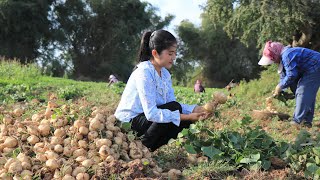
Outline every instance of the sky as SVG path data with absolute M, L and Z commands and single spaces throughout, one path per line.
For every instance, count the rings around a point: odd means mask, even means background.
M 160 9 L 159 10 L 157 14 L 161 16 L 161 17 L 165 17 L 166 14 L 171 14 L 175 15 L 175 17 L 168 28 L 166 28 L 166 29 L 175 34 L 173 31 L 174 31 L 175 26 L 179 25 L 182 20 L 187 19 L 191 22 L 198 26 L 202 23 L 201 22 L 200 15 L 202 11 L 200 7 L 200 5 L 204 5 L 206 1 L 207 0 L 142 0 L 151 3 L 151 4 L 156 7 Z

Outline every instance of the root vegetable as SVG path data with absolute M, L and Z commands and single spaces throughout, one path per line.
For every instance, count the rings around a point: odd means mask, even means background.
M 14 148 L 6 148 L 8 147 L 4 148 L 3 151 L 2 149 L 3 153 L 10 153 L 14 151 L 16 149 Z
M 90 123 L 89 127 L 90 131 L 102 130 L 104 128 L 103 125 L 98 119 L 94 118 L 93 118 Z
M 100 121 L 104 121 L 104 115 L 100 114 L 102 113 L 98 113 L 95 115 L 95 119 L 98 119 Z
M 61 138 L 65 136 L 66 134 L 65 130 L 62 128 L 58 128 L 60 129 L 56 129 L 54 133 L 54 136 L 59 137 Z
M 21 177 L 23 178 L 27 176 L 31 176 L 34 174 L 29 170 L 23 170 L 21 173 Z
M 40 124 L 38 127 L 39 131 L 42 136 L 48 136 L 50 133 L 50 125 L 48 124 Z
M 86 124 L 84 120 L 77 120 L 75 121 L 73 126 L 78 129 L 83 126 L 85 126 L 85 124 Z
M 48 101 L 48 103 L 47 107 L 52 108 L 57 108 L 58 106 L 58 104 L 53 101 Z M 52 94 L 50 97 L 50 100 L 56 100 L 57 99 L 56 95 Z
M 123 142 L 122 145 L 122 149 L 127 150 L 129 150 L 129 146 L 127 142 Z
M 16 160 L 12 158 L 11 158 L 5 163 L 4 168 L 7 169 L 8 169 L 12 163 L 16 162 Z
M 39 135 L 38 127 L 33 126 L 29 126 L 28 125 L 27 130 L 30 135 L 37 135 L 35 136 Z
M 51 108 L 47 108 L 45 112 L 45 116 L 46 118 L 50 118 L 53 113 L 54 110 Z
M 64 148 L 63 155 L 68 156 L 66 157 L 71 157 L 73 153 L 73 149 L 69 146 L 65 146 Z
M 112 123 L 114 124 L 116 121 L 116 117 L 113 115 L 112 115 L 107 118 L 107 122 Z
M 48 160 L 51 159 L 56 159 L 60 156 L 54 152 L 50 150 L 45 152 L 45 156 L 46 156 Z
M 85 156 L 80 156 L 75 159 L 75 160 L 80 163 L 87 159 Z
M 28 162 L 21 162 L 21 163 L 23 170 L 31 170 L 31 166 L 32 167 L 30 163 Z
M 86 172 L 86 168 L 84 167 L 77 167 L 73 170 L 72 175 L 74 177 L 75 177 L 80 173 L 85 173 Z
M 46 165 L 50 170 L 54 170 L 58 168 L 59 166 L 58 162 L 56 161 L 58 160 L 53 159 L 49 159 L 46 161 Z
M 37 158 L 40 162 L 44 162 L 48 159 L 47 158 L 44 154 L 39 154 L 41 153 L 37 154 L 36 155 L 36 160 Z
M 169 170 L 168 174 L 168 178 L 171 180 L 175 180 L 179 179 L 179 178 L 181 175 L 182 174 L 180 170 L 174 169 L 170 169 L 172 170 Z
M 83 135 L 79 134 L 81 133 L 76 133 L 78 134 L 75 134 L 74 139 L 78 140 L 82 140 L 83 139 Z
M 33 114 L 31 118 L 32 120 L 33 121 L 39 121 L 41 118 L 42 117 L 38 114 L 34 114 L 34 116 Z
M 118 129 L 118 128 L 114 126 L 114 124 L 108 122 L 106 125 L 107 130 L 109 130 L 115 132 L 117 132 L 121 129 Z
M 18 108 L 14 110 L 13 113 L 15 116 L 19 117 L 23 114 L 24 110 L 20 108 Z
M 60 168 L 60 172 L 64 175 L 68 174 L 71 175 L 72 173 L 72 166 L 70 165 L 66 165 Z
M 222 104 L 226 103 L 227 99 L 227 97 L 224 93 L 220 92 L 215 92 L 213 95 L 214 99 L 217 103 Z
M 61 173 L 59 169 L 56 169 L 53 176 L 54 179 L 61 179 Z
M 35 144 L 33 148 L 34 151 L 37 152 L 44 152 L 44 143 L 43 142 L 39 142 Z
M 79 129 L 79 133 L 82 135 L 87 135 L 89 133 L 89 129 L 86 127 L 85 126 L 81 126 Z
M 67 138 L 63 140 L 64 147 L 65 146 L 72 144 L 71 143 L 71 138 Z
M 137 147 L 136 143 L 134 142 L 130 142 L 129 148 L 132 149 L 136 149 Z
M 22 167 L 21 162 L 20 161 L 16 161 L 12 163 L 11 163 L 8 169 L 9 174 L 10 173 L 14 173 L 13 174 L 19 173 L 23 170 Z
M 102 159 L 98 156 L 92 156 L 94 157 L 89 158 L 93 160 L 94 164 L 98 164 L 101 160 Z
M 26 162 L 30 163 L 30 158 L 23 153 L 19 153 L 17 157 L 17 159 L 21 162 Z
M 52 136 L 51 139 L 51 145 L 63 144 L 61 143 L 63 143 L 63 139 L 60 137 Z
M 61 179 L 64 180 L 74 180 L 76 179 L 72 176 L 68 174 L 66 175 Z
M 130 149 L 130 157 L 134 159 L 141 159 L 143 155 L 142 151 L 139 149 Z
M 107 162 L 111 162 L 115 160 L 115 159 L 112 155 L 108 155 L 105 160 Z
M 78 143 L 78 145 L 80 148 L 87 149 L 88 145 L 88 143 L 84 140 L 79 140 Z
M 89 180 L 90 176 L 89 178 L 89 174 L 85 173 L 79 173 L 76 177 L 77 180 Z
M 187 156 L 188 161 L 192 164 L 196 164 L 197 162 L 197 158 L 195 154 L 188 154 L 188 158 Z
M 100 139 L 96 141 L 96 147 L 99 148 L 104 145 L 107 145 L 109 148 L 112 144 L 112 142 L 108 139 Z
M 91 141 L 95 140 L 98 136 L 99 135 L 97 131 L 90 131 L 88 134 L 88 139 Z
M 123 142 L 121 137 L 115 137 L 114 140 L 116 144 L 121 145 L 122 143 Z
M 12 180 L 12 176 L 11 178 L 10 175 L 7 173 L 1 173 L 0 175 L 0 179 L 3 180 Z
M 88 153 L 88 158 L 91 158 L 97 155 L 98 153 L 97 154 L 96 150 L 89 150 Z
M 212 113 L 210 112 L 214 112 L 217 106 L 217 103 L 213 102 L 208 102 L 210 103 L 206 103 L 203 107 L 206 111 Z
M 54 146 L 54 151 L 58 153 L 62 153 L 64 151 L 64 147 L 63 149 L 62 145 L 59 144 Z
M 105 158 L 109 155 L 110 151 L 110 148 L 106 145 L 104 145 L 100 147 L 99 151 L 100 157 Z
M 198 163 L 208 162 L 208 157 L 202 156 L 197 158 Z
M 92 166 L 94 162 L 90 159 L 85 159 L 87 160 L 82 161 L 81 165 L 87 168 L 88 168 Z
M 12 124 L 13 124 L 14 120 L 10 117 L 9 116 L 5 116 L 3 119 L 3 123 L 7 125 Z
M 107 132 L 106 130 L 106 138 L 108 139 L 112 139 L 113 137 L 113 132 L 108 130 Z
M 81 148 L 82 149 L 78 149 L 73 152 L 74 159 L 75 158 L 76 158 L 80 156 L 86 156 L 86 151 L 85 150 Z
M 18 142 L 16 138 L 11 137 L 7 137 L 2 145 L 3 145 L 4 149 L 5 147 L 9 148 L 13 148 L 17 146 L 18 144 Z
M 34 145 L 40 141 L 41 140 L 37 137 L 38 136 L 32 135 L 28 137 L 27 140 L 30 144 Z

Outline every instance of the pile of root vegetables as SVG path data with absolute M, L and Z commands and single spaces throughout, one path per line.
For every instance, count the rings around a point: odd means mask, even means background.
M 138 140 L 131 138 L 118 126 L 115 118 L 110 112 L 98 107 L 74 106 L 65 105 L 57 103 L 56 99 L 51 99 L 48 103 L 43 105 L 39 111 L 29 117 L 25 117 L 25 108 L 17 108 L 10 110 L 1 110 L 3 117 L 3 121 L 0 125 L 0 179 L 58 179 L 69 180 L 108 179 L 108 176 L 114 175 L 121 179 L 130 179 L 146 177 L 158 177 L 163 176 L 166 178 L 177 179 L 182 173 L 178 170 L 173 169 L 168 172 L 164 172 L 156 163 L 152 158 L 151 152 Z M 89 109 L 89 115 L 85 116 L 72 116 L 79 114 L 85 108 Z M 69 116 L 78 117 L 72 121 Z M 63 113 L 55 113 L 58 111 Z

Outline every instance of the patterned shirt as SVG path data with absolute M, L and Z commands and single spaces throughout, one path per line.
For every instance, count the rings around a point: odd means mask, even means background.
M 293 83 L 294 83 L 296 79 L 305 73 L 311 73 L 320 70 L 320 54 L 319 52 L 308 49 L 306 48 L 296 47 L 294 48 L 285 48 L 281 55 L 282 57 L 282 62 L 285 73 L 284 77 L 280 79 L 280 84 L 279 84 L 282 89 L 284 89 L 288 87 Z
M 160 109 L 156 107 L 165 104 L 169 102 L 176 101 L 174 94 L 174 90 L 172 86 L 171 76 L 168 70 L 164 68 L 161 69 L 161 78 L 155 68 L 150 61 L 145 61 L 138 64 L 138 68 L 132 73 L 128 81 L 123 93 L 119 104 L 116 110 L 115 115 L 118 120 L 125 122 L 129 122 L 133 118 L 137 116 L 142 113 L 144 113 L 147 119 L 147 120 L 160 123 L 167 123 L 171 122 L 179 127 L 180 124 L 180 114 L 179 110 L 173 111 L 166 109 Z M 191 114 L 196 105 L 191 105 L 181 104 L 183 114 Z

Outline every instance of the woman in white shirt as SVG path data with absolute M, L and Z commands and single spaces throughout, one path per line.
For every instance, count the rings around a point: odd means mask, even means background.
M 170 74 L 167 69 L 171 68 L 176 57 L 177 44 L 177 40 L 170 32 L 163 30 L 156 30 L 158 31 L 144 33 L 141 42 L 139 56 L 139 63 L 129 79 L 123 93 L 119 104 L 115 113 L 116 118 L 123 122 L 131 122 L 131 128 L 136 131 L 138 136 L 141 137 L 142 143 L 152 151 L 167 143 L 172 138 L 176 138 L 178 133 L 184 128 L 188 128 L 191 123 L 201 119 L 207 118 L 209 115 L 201 106 L 181 104 L 177 102 L 175 97 Z

